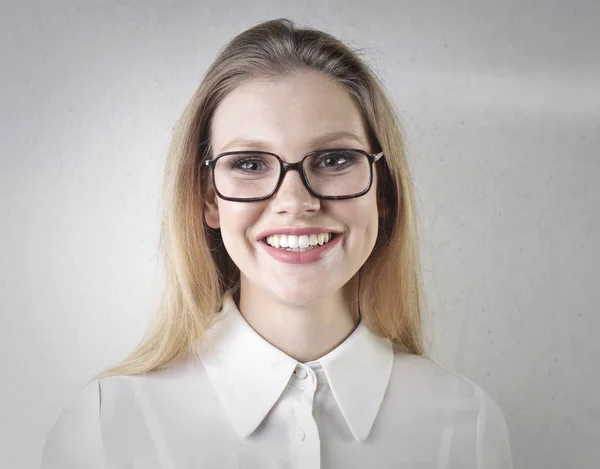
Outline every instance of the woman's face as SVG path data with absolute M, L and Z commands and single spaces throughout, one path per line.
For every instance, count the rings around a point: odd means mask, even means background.
M 220 228 L 224 244 L 231 258 L 240 269 L 242 293 L 252 290 L 252 296 L 265 294 L 294 305 L 304 305 L 342 295 L 342 287 L 354 276 L 373 250 L 378 231 L 378 209 L 376 197 L 376 171 L 373 170 L 373 184 L 369 192 L 358 198 L 342 200 L 321 200 L 312 196 L 304 186 L 297 171 L 288 172 L 276 194 L 270 199 L 257 202 L 233 202 L 217 198 L 209 187 L 205 203 L 205 220 L 211 228 Z M 318 72 L 302 71 L 284 77 L 246 82 L 227 95 L 215 111 L 212 126 L 213 157 L 225 151 L 260 150 L 275 153 L 287 162 L 297 162 L 309 151 L 331 148 L 359 148 L 371 153 L 366 129 L 358 106 L 342 86 Z M 331 248 L 307 263 L 294 263 L 269 254 L 270 249 L 260 234 L 266 230 L 307 227 L 337 233 Z

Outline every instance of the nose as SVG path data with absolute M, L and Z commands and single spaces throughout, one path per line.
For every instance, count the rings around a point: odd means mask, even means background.
M 271 200 L 271 205 L 277 213 L 288 213 L 295 216 L 299 216 L 307 212 L 319 211 L 320 205 L 320 199 L 312 195 L 304 185 L 299 172 L 296 170 L 288 170 L 285 174 L 282 182 L 278 190 Z

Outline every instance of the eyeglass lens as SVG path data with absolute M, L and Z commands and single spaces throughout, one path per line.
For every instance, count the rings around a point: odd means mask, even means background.
M 309 185 L 314 192 L 321 196 L 347 196 L 359 193 L 367 189 L 371 181 L 371 175 L 370 164 L 367 156 L 360 152 L 352 150 L 344 150 L 332 152 L 322 152 L 313 154 L 304 159 L 302 167 Z M 257 152 L 255 153 L 231 154 L 220 157 L 217 161 L 214 169 L 215 185 L 217 189 L 223 196 L 233 198 L 255 198 L 268 196 L 275 188 L 279 180 L 282 169 L 278 160 L 274 155 Z

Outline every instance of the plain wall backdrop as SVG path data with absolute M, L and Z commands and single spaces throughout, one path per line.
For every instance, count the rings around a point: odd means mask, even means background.
M 236 34 L 260 21 L 282 17 L 325 30 L 362 50 L 384 82 L 404 124 L 417 193 L 428 300 L 434 319 L 434 359 L 481 385 L 503 409 L 508 424 L 516 469 L 591 469 L 600 467 L 600 285 L 600 153 L 600 2 L 595 0 L 543 1 L 255 1 L 2 1 L 0 5 L 0 310 L 0 468 L 38 468 L 45 435 L 63 409 L 92 375 L 122 358 L 137 344 L 153 313 L 161 290 L 161 267 L 157 253 L 162 175 L 171 130 L 219 49 Z

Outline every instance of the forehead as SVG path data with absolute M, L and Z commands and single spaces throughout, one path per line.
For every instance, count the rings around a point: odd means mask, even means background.
M 243 83 L 226 96 L 215 111 L 211 131 L 212 142 L 215 153 L 258 146 L 267 151 L 275 151 L 306 152 L 323 145 L 346 142 L 349 146 L 367 148 L 368 140 L 364 120 L 358 104 L 340 84 L 319 72 L 303 71 L 271 79 L 257 79 Z M 328 140 L 335 133 L 335 138 Z

